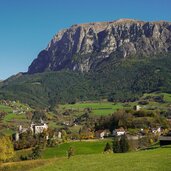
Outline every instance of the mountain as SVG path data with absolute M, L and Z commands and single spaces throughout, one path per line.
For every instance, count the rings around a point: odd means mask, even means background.
M 110 22 L 94 23 L 74 25 L 70 29 L 65 29 L 56 34 L 49 44 L 47 48 L 40 52 L 38 56 L 32 63 L 29 68 L 27 73 L 20 73 L 4 81 L 0 85 L 0 99 L 20 100 L 21 102 L 29 104 L 34 107 L 48 108 L 60 103 L 74 103 L 77 101 L 94 100 L 107 99 L 111 101 L 132 101 L 136 100 L 145 93 L 156 92 L 166 92 L 171 93 L 171 23 L 163 21 L 157 22 L 150 22 L 138 21 L 130 19 L 122 19 L 116 21 Z
M 58 71 L 63 69 L 67 69 L 75 71 L 88 72 L 95 69 L 99 64 L 112 57 L 116 56 L 122 58 L 127 58 L 131 56 L 148 56 L 155 55 L 161 53 L 166 53 L 171 51 L 171 22 L 160 21 L 158 22 L 149 22 L 139 21 L 131 19 L 121 19 L 116 21 L 108 22 L 102 22 L 83 24 L 74 25 L 67 29 L 61 31 L 55 35 L 48 45 L 46 49 L 41 51 L 36 59 L 32 63 L 29 68 L 28 73 L 30 74 L 42 72 L 47 71 Z

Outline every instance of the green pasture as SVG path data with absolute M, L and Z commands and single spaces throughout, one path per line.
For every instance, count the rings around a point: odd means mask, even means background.
M 134 152 L 119 154 L 101 154 L 85 155 L 75 156 L 70 159 L 69 160 L 65 158 L 60 160 L 57 159 L 48 163 L 48 164 L 44 166 L 39 168 L 33 169 L 33 171 L 44 171 L 48 170 L 52 171 L 56 171 L 60 170 L 65 171 L 71 170 L 76 171 L 125 171 L 170 171 L 171 165 L 171 148 L 159 148 L 159 149 L 143 151 L 138 152 Z
M 72 157 L 68 160 L 66 156 L 62 157 L 58 157 L 49 159 L 33 160 L 29 161 L 15 162 L 4 164 L 0 167 L 1 171 L 42 171 L 78 171 L 170 171 L 171 165 L 171 148 L 156 148 L 158 149 L 147 150 L 135 152 L 123 153 L 102 153 L 94 154 L 80 155 L 76 155 Z
M 69 147 L 72 147 L 74 150 L 75 155 L 80 155 L 91 154 L 102 153 L 107 142 L 106 140 L 102 141 L 98 140 L 100 141 L 84 141 L 72 142 L 61 144 L 55 147 L 51 148 L 46 148 L 42 153 L 42 158 L 49 158 L 58 157 L 67 156 L 67 149 L 68 151 Z M 110 139 L 109 141 L 111 141 Z
M 111 114 L 117 110 L 118 109 L 120 109 L 124 107 L 122 103 L 118 103 L 106 102 L 84 102 L 84 103 L 68 104 L 58 106 L 61 108 L 59 109 L 70 109 L 79 111 L 83 111 L 84 109 L 88 108 L 92 109 L 92 114 L 99 115 L 106 115 Z
M 0 104 L 0 111 L 5 111 L 3 112 L 11 113 L 12 112 L 12 108 L 4 105 Z
M 21 120 L 19 121 L 24 120 L 26 120 L 26 118 L 25 114 L 19 114 L 9 113 L 11 114 L 7 114 L 4 118 L 4 121 L 7 122 L 13 121 L 16 120 Z

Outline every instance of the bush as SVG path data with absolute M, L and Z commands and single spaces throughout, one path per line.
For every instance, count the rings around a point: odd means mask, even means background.
M 30 158 L 35 160 L 36 159 L 40 158 L 41 156 L 41 151 L 40 146 L 37 145 L 36 147 L 32 149 L 32 154 L 31 152 Z
M 145 105 L 149 104 L 149 102 L 144 100 L 145 101 L 139 101 L 138 104 L 141 105 Z
M 112 149 L 111 145 L 107 142 L 105 148 L 104 147 L 104 152 L 108 152 L 112 151 Z
M 68 159 L 72 156 L 74 155 L 74 149 L 71 147 L 70 147 L 67 152 L 68 156 Z
M 28 160 L 28 156 L 25 156 L 21 155 L 20 158 L 20 160 L 25 161 L 23 160 Z
M 150 144 L 150 139 L 147 137 L 143 137 L 139 139 L 139 148 L 145 148 L 149 146 Z

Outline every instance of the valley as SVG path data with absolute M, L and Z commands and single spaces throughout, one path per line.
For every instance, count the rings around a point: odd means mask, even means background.
M 132 19 L 120 19 L 107 22 L 95 22 L 83 24 L 77 24 L 62 30 L 55 34 L 48 44 L 46 48 L 42 50 L 32 62 L 26 72 L 21 72 L 8 78 L 0 82 L 0 170 L 5 171 L 31 171 L 57 170 L 94 171 L 98 170 L 105 171 L 116 170 L 120 171 L 125 170 L 129 171 L 133 170 L 138 171 L 170 171 L 171 147 L 171 22 L 163 21 L 144 21 Z

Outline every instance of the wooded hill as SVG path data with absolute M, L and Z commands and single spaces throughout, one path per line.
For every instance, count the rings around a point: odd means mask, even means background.
M 107 99 L 110 101 L 133 101 L 139 98 L 143 93 L 150 92 L 158 91 L 163 92 L 171 92 L 171 54 L 161 54 L 156 56 L 140 57 L 130 57 L 125 59 L 116 57 L 109 58 L 96 66 L 95 70 L 85 73 L 78 72 L 74 71 L 65 70 L 50 72 L 39 73 L 31 75 L 27 74 L 21 74 L 10 78 L 6 80 L 0 84 L 0 99 L 4 99 L 17 100 L 35 107 L 41 107 L 45 108 L 48 107 L 53 106 L 59 103 L 74 103 L 77 101 L 96 100 L 103 99 Z

